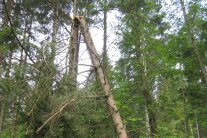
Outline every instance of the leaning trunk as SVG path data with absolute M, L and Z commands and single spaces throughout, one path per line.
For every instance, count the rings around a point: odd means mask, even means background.
M 90 33 L 89 30 L 89 29 L 84 18 L 82 17 L 76 17 L 75 19 L 80 25 L 81 31 L 84 37 L 86 44 L 88 50 L 93 64 L 95 68 L 96 73 L 101 84 L 102 88 L 105 93 L 106 100 L 112 119 L 113 119 L 116 130 L 119 137 L 120 138 L 127 138 L 127 133 L 122 121 L 119 111 L 117 107 L 111 91 L 111 89 L 103 69 L 102 64 L 101 66 L 99 55 L 98 55 Z

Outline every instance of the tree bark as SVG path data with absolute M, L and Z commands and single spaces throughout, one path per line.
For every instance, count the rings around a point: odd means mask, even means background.
M 195 114 L 196 124 L 196 128 L 197 138 L 201 138 L 200 131 L 199 130 L 199 126 L 197 116 L 196 112 Z
M 56 0 L 54 6 L 53 21 L 53 27 L 52 38 L 51 53 L 51 62 L 54 63 L 54 61 L 56 53 L 56 47 L 57 43 L 56 38 L 57 40 L 58 25 L 58 20 L 59 10 L 58 12 L 59 8 L 59 0 Z
M 103 66 L 105 71 L 107 72 L 108 61 L 107 54 L 107 0 L 104 0 L 104 23 L 103 24 L 104 28 L 103 43 Z
M 93 64 L 94 65 L 97 76 L 101 84 L 103 91 L 105 92 L 106 100 L 108 106 L 112 119 L 114 122 L 115 127 L 118 134 L 119 138 L 128 138 L 127 133 L 122 121 L 119 111 L 117 107 L 111 91 L 111 89 L 107 79 L 104 73 L 103 67 L 101 66 L 100 61 L 99 55 L 98 55 L 93 41 L 88 27 L 86 23 L 85 18 L 81 17 L 77 17 L 73 20 L 77 20 L 80 24 L 81 31 L 84 37 L 86 44 L 88 50 Z
M 9 52 L 9 60 L 8 67 L 6 71 L 5 77 L 8 78 L 9 78 L 10 72 L 12 65 L 12 61 L 13 51 L 11 49 Z
M 70 79 L 72 78 L 72 86 L 73 86 L 75 87 L 71 89 L 73 89 L 76 90 L 78 86 L 77 85 L 77 80 L 78 68 L 77 64 L 78 65 L 79 49 L 79 23 L 77 23 L 77 20 L 73 20 L 73 23 L 71 29 L 71 35 L 69 51 L 69 75 L 67 75 L 71 78 Z M 75 17 L 77 13 L 77 1 L 75 0 L 73 2 L 73 16 Z
M 145 114 L 146 128 L 146 138 L 149 138 L 150 134 L 150 130 L 149 119 L 148 111 L 146 105 L 145 106 Z
M 7 0 L 6 5 L 5 5 L 7 9 L 8 15 L 11 15 L 12 6 L 13 4 L 13 0 Z M 3 25 L 4 27 L 8 26 L 9 20 L 9 16 L 8 18 L 7 13 L 4 14 Z M 5 9 L 4 11 L 6 11 Z
M 137 54 L 137 58 L 139 59 L 140 57 L 141 73 L 140 71 L 141 75 L 142 89 L 142 93 L 144 98 L 146 109 L 148 116 L 148 120 L 150 132 L 150 136 L 151 138 L 155 138 L 156 136 L 156 118 L 155 113 L 153 109 L 153 97 L 149 89 L 148 90 L 147 82 L 148 84 L 147 75 L 147 66 L 145 57 L 144 48 L 145 48 L 144 45 L 141 45 L 139 51 L 142 54 Z
M 1 132 L 3 125 L 4 115 L 5 105 L 4 100 L 2 103 L 0 117 L 0 132 Z
M 152 107 L 152 100 L 153 100 L 151 95 L 150 92 L 145 89 L 143 92 L 144 97 L 146 106 L 147 107 L 147 111 L 149 119 L 150 134 L 152 138 L 155 138 L 156 136 L 156 121 L 155 114 Z

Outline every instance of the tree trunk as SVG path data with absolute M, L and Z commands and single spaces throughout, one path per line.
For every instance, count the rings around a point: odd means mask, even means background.
M 195 112 L 196 124 L 196 128 L 197 138 L 201 138 L 199 128 L 198 119 L 197 118 L 197 114 Z
M 145 114 L 146 128 L 146 138 L 149 138 L 150 132 L 149 118 L 147 107 L 145 105 Z
M 12 115 L 12 138 L 16 138 L 17 126 L 18 128 L 17 123 L 17 108 L 16 103 L 17 105 L 17 100 L 18 99 L 14 98 L 12 110 L 13 110 Z
M 0 132 L 1 132 L 3 125 L 4 116 L 5 104 L 3 100 L 2 103 L 0 116 Z
M 107 50 L 107 0 L 104 0 L 104 23 L 103 24 L 104 28 L 103 43 L 103 66 L 105 71 L 107 72 L 108 61 Z
M 80 25 L 81 31 L 84 37 L 86 44 L 88 50 L 93 64 L 94 65 L 97 76 L 101 84 L 102 88 L 105 93 L 107 105 L 111 115 L 114 122 L 115 127 L 119 138 L 128 138 L 127 133 L 123 124 L 119 111 L 117 107 L 111 91 L 111 89 L 107 79 L 104 73 L 103 68 L 100 63 L 100 59 L 95 48 L 95 46 L 90 33 L 89 30 L 89 29 L 86 23 L 85 18 L 81 17 L 77 17 L 73 20 L 76 20 Z
M 144 47 L 145 49 L 144 45 L 141 45 L 139 50 L 141 54 L 137 56 L 138 60 L 140 57 L 141 73 L 140 71 L 141 75 L 142 89 L 142 93 L 144 98 L 146 109 L 148 115 L 148 119 L 150 132 L 150 137 L 155 138 L 156 136 L 156 118 L 155 113 L 153 109 L 153 97 L 149 89 L 148 90 L 147 82 L 148 84 L 147 75 L 147 66 L 145 58 Z
M 54 64 L 54 61 L 56 53 L 56 47 L 57 43 L 56 38 L 57 40 L 58 25 L 58 19 L 59 11 L 58 13 L 59 7 L 59 0 L 56 0 L 54 5 L 54 9 L 53 12 L 54 10 L 53 17 L 53 27 L 52 38 L 51 53 L 51 63 Z
M 72 86 L 75 86 L 71 89 L 76 90 L 77 88 L 77 79 L 78 69 L 77 64 L 78 66 L 79 49 L 79 22 L 78 24 L 77 20 L 73 20 L 73 23 L 71 29 L 71 35 L 69 51 L 69 75 L 68 75 L 72 81 Z M 73 2 L 73 16 L 75 17 L 77 13 L 77 1 L 75 0 Z
M 152 102 L 153 100 L 151 95 L 150 92 L 145 89 L 143 92 L 145 102 L 147 109 L 149 119 L 150 133 L 151 137 L 154 138 L 156 137 L 156 121 L 155 114 L 152 107 Z
M 14 51 L 10 50 L 9 57 L 9 61 L 7 70 L 5 76 L 7 78 L 9 78 L 10 72 L 12 65 L 12 60 L 13 52 Z
M 190 24 L 191 24 L 187 15 L 185 7 L 184 2 L 183 0 L 180 0 L 180 2 L 184 18 L 185 23 L 187 27 L 187 33 L 189 41 L 191 41 L 191 44 L 193 48 L 195 53 L 195 57 L 198 63 L 200 70 L 201 77 L 204 84 L 207 84 L 207 78 L 206 74 L 205 67 L 202 62 L 197 46 L 195 42 L 195 39 L 194 34 L 191 28 Z
M 10 17 L 13 3 L 13 0 L 7 0 L 6 5 L 5 5 L 7 9 L 7 12 L 9 12 L 4 14 L 3 25 L 4 27 L 8 26 L 9 20 L 8 14 Z M 6 11 L 5 9 L 4 11 Z M 5 8 L 5 7 L 4 6 L 4 8 Z

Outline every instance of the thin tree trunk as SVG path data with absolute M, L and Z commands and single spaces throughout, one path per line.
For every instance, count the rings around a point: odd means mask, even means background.
M 16 110 L 17 107 L 16 106 L 17 102 L 16 104 L 17 100 L 15 97 L 13 104 L 13 110 L 12 108 L 13 112 L 12 115 L 13 113 L 12 120 L 12 138 L 16 138 L 17 126 L 17 108 Z
M 29 16 L 28 21 L 29 19 L 28 23 L 28 27 L 29 26 L 27 30 L 28 32 L 28 37 L 26 42 L 29 43 L 30 43 L 30 39 L 32 35 L 31 32 L 32 25 L 33 21 L 30 19 L 33 17 Z M 25 66 L 27 62 L 27 55 L 25 52 L 24 62 Z M 25 47 L 27 48 L 26 45 Z
M 156 120 L 155 113 L 153 109 L 153 97 L 150 91 L 148 90 L 147 85 L 147 79 L 146 81 L 147 75 L 147 69 L 146 65 L 145 56 L 144 51 L 143 53 L 144 46 L 140 46 L 140 50 L 141 54 L 140 63 L 142 71 L 141 73 L 142 75 L 141 80 L 142 78 L 142 81 L 143 91 L 142 91 L 145 103 L 146 109 L 148 114 L 150 133 L 150 137 L 155 138 L 156 136 Z M 136 56 L 139 57 L 139 55 Z
M 143 92 L 144 97 L 146 106 L 147 108 L 149 120 L 150 132 L 151 137 L 154 138 L 156 137 L 156 121 L 155 114 L 152 107 L 152 102 L 153 100 L 151 95 L 150 92 L 149 92 L 145 89 Z
M 148 111 L 147 112 L 147 107 L 145 105 L 145 114 L 146 128 L 146 138 L 149 138 L 150 132 L 149 118 Z
M 73 20 L 73 23 L 71 29 L 71 35 L 69 51 L 69 75 L 68 75 L 72 81 L 72 85 L 75 87 L 73 88 L 72 89 L 76 90 L 78 86 L 77 85 L 77 80 L 78 68 L 77 64 L 78 65 L 79 49 L 79 26 L 76 20 Z M 74 0 L 73 3 L 73 16 L 75 17 L 77 13 L 77 0 Z
M 189 120 L 189 127 L 191 136 L 194 136 L 193 128 L 192 127 L 191 120 Z
M 196 124 L 196 128 L 197 138 L 201 138 L 199 128 L 198 119 L 197 118 L 197 114 L 195 112 Z
M 5 104 L 3 100 L 2 104 L 0 116 L 0 132 L 1 132 L 3 125 L 4 116 Z
M 184 18 L 187 28 L 188 39 L 191 41 L 191 44 L 193 47 L 195 54 L 196 57 L 195 57 L 198 63 L 200 70 L 200 72 L 203 83 L 207 84 L 207 78 L 206 74 L 205 67 L 202 62 L 197 46 L 195 42 L 195 39 L 194 34 L 190 26 L 189 18 L 188 18 L 185 7 L 184 2 L 183 0 L 180 0 L 180 2 Z
M 86 23 L 85 18 L 81 17 L 76 17 L 75 20 L 77 20 L 78 24 L 80 21 L 80 25 L 81 31 L 84 37 L 86 44 L 88 50 L 93 64 L 94 65 L 97 76 L 101 84 L 103 91 L 105 92 L 106 100 L 110 113 L 114 122 L 115 127 L 119 138 L 128 138 L 127 133 L 122 121 L 119 111 L 117 107 L 111 91 L 111 89 L 105 74 L 104 73 L 103 67 L 101 66 L 100 61 L 99 55 L 98 55 L 93 41 L 88 27 Z
M 6 5 L 4 5 L 8 8 L 7 9 L 8 14 L 6 13 L 4 14 L 3 25 L 4 27 L 8 26 L 9 21 L 9 17 L 7 15 L 9 15 L 10 17 L 11 13 L 11 12 L 13 4 L 13 0 L 7 0 Z M 4 6 L 4 8 L 5 8 L 5 7 Z M 6 10 L 5 9 L 5 11 L 6 11 Z
M 107 72 L 108 61 L 107 52 L 107 0 L 104 0 L 104 23 L 103 24 L 104 28 L 103 43 L 103 66 L 105 71 Z
M 9 78 L 10 71 L 12 66 L 12 61 L 13 51 L 11 50 L 9 54 L 9 61 L 7 70 L 5 76 L 7 77 L 5 78 Z
M 54 64 L 54 61 L 56 53 L 56 47 L 57 43 L 56 38 L 57 40 L 58 25 L 59 8 L 59 0 L 56 0 L 54 6 L 53 21 L 53 27 L 52 38 L 51 53 L 51 63 Z
M 182 122 L 184 123 L 184 127 L 185 131 L 184 129 L 185 133 L 185 137 L 188 138 L 189 136 L 189 129 L 188 120 L 186 119 Z

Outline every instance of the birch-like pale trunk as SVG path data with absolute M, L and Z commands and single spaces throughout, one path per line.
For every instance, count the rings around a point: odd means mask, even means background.
M 81 32 L 82 32 L 86 45 L 90 55 L 90 57 L 94 66 L 97 76 L 101 84 L 102 88 L 105 93 L 106 101 L 109 111 L 115 126 L 119 138 L 128 138 L 127 133 L 122 121 L 119 111 L 117 107 L 111 91 L 111 88 L 104 72 L 102 65 L 101 65 L 99 56 L 97 52 L 88 27 L 84 17 L 77 17 L 73 20 L 75 20 L 80 23 Z

